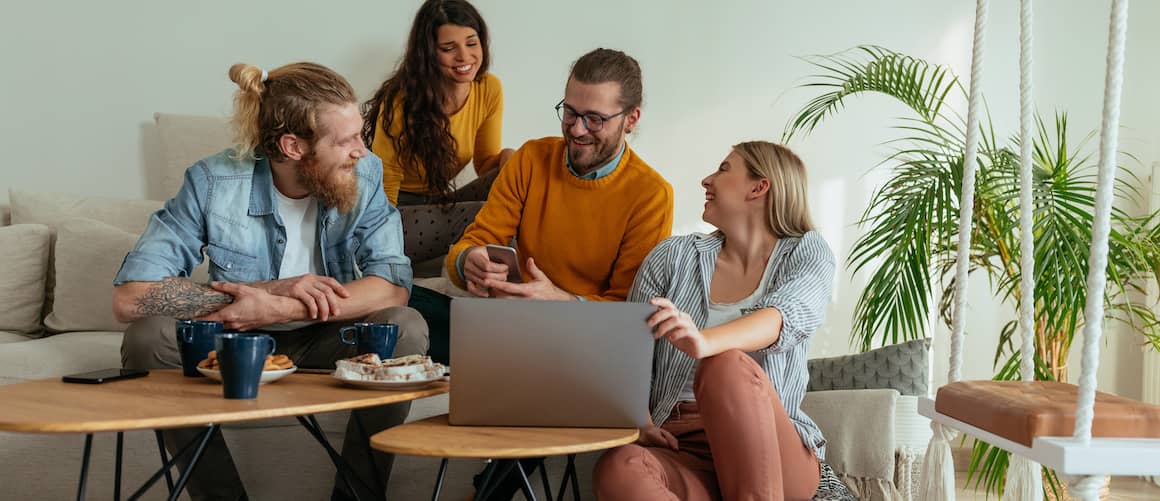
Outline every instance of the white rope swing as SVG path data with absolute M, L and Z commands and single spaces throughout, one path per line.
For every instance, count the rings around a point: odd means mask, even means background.
M 1019 330 L 1022 335 L 1021 356 L 1021 381 L 1035 381 L 1034 361 L 1035 351 L 1034 341 L 1035 281 L 1033 217 L 1034 208 L 1032 180 L 1033 176 L 1032 153 L 1034 142 L 1033 130 L 1034 114 L 1032 67 L 1032 0 L 1021 0 L 1020 7 L 1020 208 L 1021 295 L 1019 314 Z M 1041 465 L 1024 456 L 1013 456 L 1008 469 L 1008 480 L 1002 497 L 1003 501 L 1041 500 L 1043 492 Z
M 1128 0 L 1112 0 L 1095 212 L 1087 280 L 1082 368 L 1077 398 L 1075 430 L 1073 440 L 1051 437 L 1045 442 L 1041 437 L 1029 448 L 938 413 L 929 399 L 920 404 L 921 412 L 932 419 L 933 434 L 924 463 L 921 492 L 924 500 L 954 500 L 954 468 L 949 444 L 961 429 L 1013 453 L 1004 500 L 1038 500 L 1042 498 L 1041 465 L 1029 457 L 1032 453 L 1052 460 L 1050 465 L 1063 475 L 1070 474 L 1064 460 L 1054 461 L 1070 448 L 1091 449 L 1100 337 L 1102 333 L 1103 306 L 1115 172 Z M 1019 307 L 1019 329 L 1022 335 L 1020 368 L 1022 382 L 1035 381 L 1034 312 L 1035 304 L 1032 163 L 1034 112 L 1032 90 L 1032 0 L 1021 0 L 1020 17 L 1020 205 L 1021 299 Z M 977 0 L 962 186 L 950 356 L 949 383 L 960 382 L 973 212 L 975 173 L 979 135 L 978 112 L 982 83 L 982 66 L 988 6 L 988 0 Z M 1105 480 L 1103 475 L 1094 474 L 1094 469 L 1123 474 L 1129 471 L 1160 470 L 1160 464 L 1126 467 L 1121 464 L 1091 464 L 1078 468 L 1083 474 L 1072 477 L 1068 487 L 1072 495 L 1084 500 L 1096 500 Z M 1122 440 L 1103 447 L 1113 454 L 1139 454 L 1139 441 L 1128 443 Z M 1142 447 L 1159 456 L 1160 439 Z M 1041 442 L 1054 448 L 1048 453 L 1040 450 Z

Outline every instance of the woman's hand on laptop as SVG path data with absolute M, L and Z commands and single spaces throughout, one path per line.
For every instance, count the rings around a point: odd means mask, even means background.
M 658 308 L 648 319 L 648 326 L 653 329 L 654 340 L 664 338 L 679 350 L 697 360 L 716 354 L 709 340 L 695 324 L 688 314 L 680 310 L 668 299 L 661 297 L 655 297 L 648 302 Z
M 666 430 L 652 425 L 641 429 L 639 437 L 636 442 L 636 444 L 646 447 L 668 448 L 674 451 L 678 451 L 678 442 L 674 435 Z

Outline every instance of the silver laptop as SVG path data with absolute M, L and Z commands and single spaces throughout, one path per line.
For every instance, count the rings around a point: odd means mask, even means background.
M 639 303 L 534 301 L 508 299 L 454 298 L 451 304 L 450 331 L 450 364 L 452 376 L 449 423 L 453 425 L 576 427 L 642 427 L 648 423 L 648 404 L 654 339 L 645 321 L 656 307 Z

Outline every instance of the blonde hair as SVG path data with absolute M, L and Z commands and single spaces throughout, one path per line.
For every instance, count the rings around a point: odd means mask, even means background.
M 804 165 L 799 157 L 785 146 L 765 141 L 751 141 L 737 144 L 732 148 L 743 160 L 751 176 L 756 178 L 769 180 L 770 184 L 766 199 L 769 227 L 777 237 L 800 237 L 814 229 L 809 213 L 807 201 L 807 176 Z
M 227 75 L 239 88 L 234 95 L 234 111 L 231 121 L 235 134 L 234 157 L 239 158 L 265 157 L 275 161 L 286 159 L 277 142 L 284 134 L 293 134 L 313 144 L 319 134 L 317 119 L 320 109 L 327 105 L 343 105 L 357 103 L 355 92 L 347 80 L 329 68 L 315 63 L 301 62 L 286 65 L 266 73 L 256 66 L 242 63 L 231 66 Z

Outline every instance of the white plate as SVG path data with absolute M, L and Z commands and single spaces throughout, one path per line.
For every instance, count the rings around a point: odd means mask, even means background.
M 379 390 L 406 390 L 423 388 L 436 382 L 449 380 L 449 376 L 442 376 L 431 379 L 404 381 L 378 381 L 354 380 L 336 377 L 334 378 L 346 384 L 357 388 Z
M 258 384 L 264 384 L 278 380 L 296 371 L 297 366 L 289 368 L 291 369 L 263 371 Z M 221 381 L 221 376 L 220 371 L 198 367 L 197 370 L 205 376 L 216 381 Z

